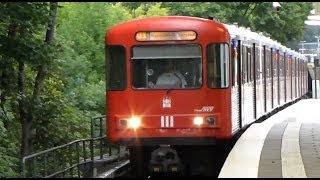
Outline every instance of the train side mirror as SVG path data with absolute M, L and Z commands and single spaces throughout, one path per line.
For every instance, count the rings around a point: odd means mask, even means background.
M 281 6 L 279 2 L 273 2 L 272 4 L 273 10 L 277 13 L 281 12 Z

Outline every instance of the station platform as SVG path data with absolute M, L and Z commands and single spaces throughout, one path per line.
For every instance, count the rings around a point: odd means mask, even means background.
M 320 177 L 320 99 L 303 99 L 289 106 L 260 123 L 254 123 L 242 134 L 230 152 L 220 172 L 218 178 L 274 178 L 313 178 Z

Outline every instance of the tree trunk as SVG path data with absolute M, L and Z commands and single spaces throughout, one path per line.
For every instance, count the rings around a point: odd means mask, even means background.
M 18 60 L 18 85 L 19 103 L 19 107 L 20 119 L 22 127 L 22 131 L 21 148 L 21 156 L 23 157 L 31 153 L 30 147 L 31 145 L 31 133 L 30 129 L 32 125 L 32 121 L 28 120 L 28 114 L 27 103 L 26 105 L 27 99 L 25 89 L 25 81 L 24 83 L 25 75 L 25 64 L 23 60 Z
M 56 16 L 58 6 L 58 2 L 50 2 L 50 15 L 49 19 L 48 28 L 46 33 L 46 37 L 45 42 L 49 44 L 50 44 L 54 37 L 54 31 Z
M 26 156 L 32 153 L 33 147 L 33 135 L 32 135 L 34 119 L 34 111 L 30 111 L 28 112 L 24 105 L 25 104 L 21 104 L 20 112 L 22 128 L 22 142 L 21 151 L 22 157 Z M 39 66 L 33 90 L 33 93 L 31 101 L 33 108 L 32 107 L 33 110 L 37 108 L 37 107 L 40 103 L 40 96 L 42 87 L 45 77 L 47 73 L 47 64 L 44 63 Z M 50 13 L 47 32 L 46 30 L 45 44 L 48 45 L 52 42 L 54 35 L 54 30 L 56 15 L 58 4 L 57 2 L 50 2 Z M 23 76 L 20 77 L 20 62 L 19 64 L 19 75 L 18 79 L 21 79 L 21 84 L 22 82 L 21 88 L 24 87 L 23 82 Z M 20 90 L 20 84 L 19 86 L 19 92 Z
M 47 72 L 47 65 L 45 64 L 43 64 L 38 67 L 38 71 L 35 82 L 33 94 L 33 101 L 35 104 L 33 105 L 38 105 L 39 103 L 40 92 L 42 88 L 43 83 Z M 55 22 L 57 10 L 58 5 L 57 2 L 51 2 L 50 5 L 50 13 L 47 31 L 46 34 L 45 40 L 44 42 L 48 45 L 51 43 L 54 37 L 54 32 Z
M 30 150 L 31 134 L 29 130 L 32 125 L 31 122 L 27 121 L 27 119 L 28 111 L 26 101 L 27 103 L 24 78 L 25 80 L 25 63 L 22 59 L 17 59 L 18 65 L 18 83 L 17 81 L 18 87 L 18 101 L 19 105 L 18 105 L 20 117 L 20 121 L 22 128 L 21 149 L 21 156 L 23 157 L 29 154 Z M 18 36 L 18 32 L 17 34 L 18 29 L 17 25 L 13 24 L 12 23 L 9 27 L 8 34 L 9 39 L 16 40 Z M 9 46 L 11 48 L 15 48 L 10 46 Z M 4 96 L 3 93 L 2 96 Z

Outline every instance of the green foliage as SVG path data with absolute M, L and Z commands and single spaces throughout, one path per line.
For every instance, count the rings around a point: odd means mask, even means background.
M 36 151 L 38 151 L 50 148 L 67 143 L 74 140 L 90 136 L 90 118 L 97 115 L 98 113 L 91 109 L 87 110 L 83 110 L 77 107 L 74 101 L 76 100 L 62 93 L 64 88 L 62 80 L 57 77 L 57 75 L 51 74 L 45 84 L 44 91 L 48 92 L 41 97 L 41 104 L 37 107 L 36 112 L 36 120 L 35 129 L 36 129 L 34 142 Z
M 18 173 L 16 166 L 19 162 L 19 158 L 17 158 L 17 152 L 18 150 L 16 144 L 9 139 L 9 133 L 4 126 L 4 125 L 0 117 L 0 158 L 1 156 L 0 163 L 0 177 L 15 177 L 19 174 Z
M 200 2 L 164 2 L 162 6 L 170 9 L 170 15 L 178 15 L 202 17 L 204 18 L 213 17 L 218 19 L 224 23 L 237 23 L 242 26 L 249 27 L 255 31 L 263 32 L 270 35 L 270 37 L 284 44 L 290 41 L 300 41 L 302 38 L 304 30 L 304 23 L 312 8 L 312 3 L 308 2 L 281 2 L 282 9 L 280 13 L 276 13 L 272 8 L 272 2 Z M 132 7 L 136 6 L 138 4 L 128 4 Z
M 106 29 L 116 24 L 129 19 L 132 18 L 128 11 L 122 7 L 120 3 L 61 3 L 62 7 L 58 15 L 58 21 L 57 38 L 63 51 L 58 54 L 58 65 L 57 72 L 64 84 L 63 93 L 68 100 L 70 106 L 76 109 L 69 109 L 69 113 L 73 113 L 86 120 L 89 121 L 89 117 L 88 114 L 95 116 L 101 114 L 105 114 L 105 64 L 104 41 Z M 85 117 L 84 111 L 87 115 Z M 70 114 L 66 116 L 73 116 Z
M 134 14 L 134 18 L 140 18 L 156 16 L 164 16 L 168 15 L 168 9 L 166 8 L 161 8 L 161 4 L 163 3 L 159 2 L 161 3 L 154 3 L 140 4 L 137 8 L 132 10 L 133 14 Z
M 77 107 L 80 109 L 89 111 L 95 111 L 100 113 L 101 114 L 105 114 L 105 86 L 106 86 L 104 81 L 100 81 L 99 83 L 95 84 L 90 83 L 86 83 L 82 86 L 77 88 L 78 89 L 74 92 L 78 95 L 77 102 Z
M 221 16 L 222 18 L 224 14 L 223 12 L 221 8 L 221 3 L 211 2 L 164 2 L 162 7 L 170 8 L 170 15 L 188 16 L 192 16 L 205 18 L 212 17 L 218 17 L 221 12 Z
M 38 2 L 34 3 L 30 2 L 4 2 L 0 4 L 0 9 L 1 15 L 0 22 L 6 25 L 7 28 L 9 24 L 12 24 L 17 25 L 23 29 L 23 34 L 30 35 L 38 31 L 43 28 L 43 25 L 47 23 L 48 15 L 48 3 L 46 2 Z
M 270 8 L 270 4 L 263 3 L 259 6 L 258 6 L 254 12 L 251 17 L 252 21 L 252 25 L 253 29 L 258 31 L 265 32 L 269 33 L 273 39 L 275 39 L 284 44 L 290 41 L 299 41 L 302 39 L 305 28 L 304 22 L 309 14 L 312 8 L 311 3 L 305 2 L 281 2 L 282 9 L 280 13 L 276 13 L 272 11 L 266 9 Z
M 105 79 L 105 68 L 104 63 L 105 59 L 104 48 L 104 40 L 106 27 L 107 28 L 122 21 L 128 20 L 130 18 L 129 13 L 122 9 L 119 4 L 112 5 L 109 3 L 62 3 L 63 7 L 58 15 L 59 26 L 57 30 L 57 38 L 62 46 L 67 48 L 59 58 L 63 58 L 62 63 L 71 68 L 78 68 L 78 66 L 87 69 L 84 71 L 77 71 L 72 75 L 75 77 L 80 76 L 85 76 L 87 82 L 91 75 L 92 76 L 99 77 L 93 80 L 97 82 Z
M 0 98 L 0 126 L 0 177 L 17 177 L 19 172 L 21 137 L 21 127 L 19 111 L 19 99 L 27 104 L 29 116 L 33 117 L 34 123 L 32 128 L 34 137 L 33 142 L 35 152 L 61 145 L 79 138 L 90 137 L 90 117 L 105 114 L 105 46 L 104 42 L 106 30 L 112 26 L 131 19 L 153 16 L 178 15 L 194 16 L 206 18 L 211 17 L 219 18 L 222 23 L 232 23 L 237 22 L 243 26 L 250 27 L 254 30 L 268 33 L 272 38 L 284 43 L 290 41 L 300 41 L 304 30 L 304 22 L 311 9 L 311 2 L 281 2 L 282 10 L 279 14 L 272 11 L 270 2 L 263 3 L 251 2 L 107 2 L 67 2 L 59 3 L 55 40 L 49 46 L 44 42 L 46 29 L 48 21 L 49 2 L 2 2 L 0 6 Z M 33 104 L 32 97 L 36 78 L 39 65 L 47 65 L 47 74 L 41 91 L 39 104 Z M 17 79 L 18 75 L 18 61 L 23 61 L 25 65 L 25 84 L 26 94 L 22 96 L 18 91 Z

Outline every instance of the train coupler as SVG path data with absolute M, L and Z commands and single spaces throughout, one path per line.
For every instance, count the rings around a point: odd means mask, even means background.
M 170 173 L 177 174 L 182 172 L 183 167 L 178 156 L 177 152 L 169 146 L 161 146 L 155 150 L 151 153 L 151 159 L 149 165 L 149 170 L 153 173 Z

